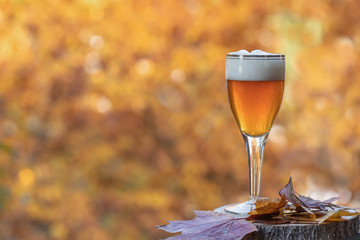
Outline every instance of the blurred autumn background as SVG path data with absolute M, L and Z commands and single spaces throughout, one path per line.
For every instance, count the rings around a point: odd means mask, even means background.
M 304 195 L 322 199 L 340 195 L 339 203 L 360 207 L 360 124 L 360 71 L 358 66 L 360 55 L 360 2 L 333 0 L 299 1 L 277 0 L 272 1 L 178 0 L 161 1 L 97 0 L 50 1 L 8 0 L 0 3 L 0 238 L 9 240 L 76 239 L 95 240 L 157 239 L 168 235 L 154 227 L 170 220 L 193 218 L 192 209 L 207 210 L 231 203 L 248 200 L 248 173 L 245 146 L 232 115 L 227 99 L 224 76 L 225 53 L 243 49 L 286 53 L 287 75 L 284 99 L 265 150 L 262 185 L 262 195 L 274 198 L 292 175 L 296 190 Z

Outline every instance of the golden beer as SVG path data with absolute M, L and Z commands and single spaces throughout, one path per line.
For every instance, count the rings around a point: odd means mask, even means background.
M 231 108 L 232 111 L 241 131 L 251 136 L 259 136 L 269 132 L 275 118 L 279 110 L 283 96 L 284 84 L 284 80 L 266 81 L 247 81 L 231 80 L 227 79 L 227 86 L 228 96 Z
M 242 215 L 245 217 L 256 208 L 255 203 L 260 195 L 261 175 L 264 152 L 265 145 L 273 122 L 279 110 L 282 100 L 284 88 L 285 72 L 285 54 L 272 54 L 259 50 L 255 50 L 251 52 L 244 50 L 239 51 L 226 54 L 226 68 L 225 76 L 227 84 L 227 89 L 228 97 L 231 109 L 244 139 L 248 155 L 250 200 L 239 204 L 230 205 L 224 208 L 226 211 Z

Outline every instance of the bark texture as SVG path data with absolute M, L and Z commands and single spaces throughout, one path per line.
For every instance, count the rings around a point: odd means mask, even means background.
M 255 232 L 246 236 L 245 240 L 302 240 L 306 239 L 317 240 L 338 240 L 354 236 L 360 237 L 359 232 L 359 215 L 350 220 L 346 220 L 339 222 L 327 222 L 320 224 L 274 224 L 254 223 L 258 230 L 258 232 Z M 225 213 L 224 206 L 213 210 L 217 212 Z M 235 214 L 232 215 L 236 216 Z

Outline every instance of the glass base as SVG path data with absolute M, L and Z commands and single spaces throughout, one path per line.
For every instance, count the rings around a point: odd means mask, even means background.
M 248 201 L 241 203 L 235 204 L 225 207 L 225 211 L 229 212 L 230 213 L 237 214 L 243 217 L 246 217 L 250 215 L 248 213 L 256 209 L 255 202 L 260 199 L 269 199 L 265 197 L 253 197 Z

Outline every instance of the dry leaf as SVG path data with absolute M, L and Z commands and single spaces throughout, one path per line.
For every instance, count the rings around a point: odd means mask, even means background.
M 357 211 L 353 210 L 348 210 L 338 209 L 334 211 L 330 211 L 324 216 L 323 216 L 319 222 L 319 224 L 325 221 L 344 221 L 343 216 L 355 216 L 360 215 Z M 318 220 L 321 218 L 317 219 Z
M 285 197 L 283 196 L 282 195 L 281 199 L 258 199 L 255 203 L 256 209 L 249 213 L 250 217 L 246 218 L 249 219 L 263 219 L 269 217 L 273 215 L 277 215 L 279 214 L 281 209 L 285 206 L 287 202 Z
M 304 210 L 310 214 L 310 218 L 313 219 L 317 218 L 316 217 L 315 215 L 296 195 L 293 189 L 292 180 L 291 176 L 288 183 L 282 190 L 281 188 L 280 193 L 279 191 L 280 196 L 285 196 L 285 197 L 288 201 L 292 203 L 297 207 L 299 206 Z
M 242 219 L 237 219 L 232 216 L 228 214 L 222 214 L 211 211 L 194 211 L 196 216 L 193 220 L 179 221 L 170 221 L 168 225 L 158 226 L 156 227 L 171 233 L 182 232 L 182 234 L 167 239 L 177 239 L 181 240 L 190 239 L 222 239 L 226 240 L 235 239 L 241 239 L 248 234 L 252 232 L 257 231 L 256 227 L 250 222 Z
M 337 206 L 331 202 L 333 202 L 339 199 L 339 197 L 330 198 L 330 199 L 323 201 L 315 200 L 309 197 L 301 196 L 303 195 L 298 194 L 299 199 L 309 208 L 317 208 L 323 210 L 325 210 L 327 206 L 331 208 Z

